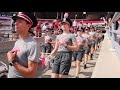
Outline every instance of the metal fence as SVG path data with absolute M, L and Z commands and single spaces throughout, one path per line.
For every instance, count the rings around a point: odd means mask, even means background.
M 119 20 L 120 16 L 120 12 L 115 12 L 115 13 L 112 19 L 108 30 L 107 29 L 107 34 L 108 34 L 110 41 L 111 39 L 112 45 L 112 49 L 113 49 L 117 52 L 119 57 L 120 57 L 120 24 L 119 22 L 119 26 L 116 30 L 115 26 L 115 22 Z

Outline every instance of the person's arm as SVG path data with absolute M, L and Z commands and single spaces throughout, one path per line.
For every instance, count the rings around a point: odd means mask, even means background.
M 23 77 L 28 78 L 34 78 L 37 70 L 39 57 L 40 53 L 39 52 L 40 49 L 37 43 L 32 43 L 34 44 L 30 44 L 30 47 L 29 45 L 28 49 L 26 53 L 27 57 L 26 59 L 28 60 L 27 65 L 28 63 L 27 67 L 26 67 L 19 63 L 19 61 L 14 63 L 13 62 L 13 66 L 18 70 L 16 71 L 20 72 Z M 10 52 L 7 54 L 8 58 L 8 62 L 10 62 L 14 60 L 15 59 L 14 55 Z M 16 54 L 17 56 L 17 53 Z
M 63 45 L 64 47 L 72 51 L 78 51 L 79 49 L 76 37 L 74 36 L 76 35 L 71 35 L 71 37 L 72 45 L 67 45 L 67 44 L 64 40 Z
M 55 55 L 56 51 L 57 52 L 59 45 L 57 41 L 56 40 L 55 47 L 51 53 L 50 55 L 52 56 Z
M 27 68 L 23 66 L 16 62 L 16 63 L 12 65 L 21 73 L 23 77 L 28 78 L 34 78 L 35 75 L 37 70 L 38 64 L 39 63 L 35 62 L 29 60 L 28 63 L 28 67 Z
M 84 46 L 86 49 L 88 46 L 88 45 L 87 41 L 85 41 Z
M 55 44 L 55 41 L 53 40 L 49 43 L 54 44 Z
M 26 78 L 33 78 L 35 76 L 38 64 L 36 63 L 38 62 L 28 61 L 28 67 L 25 67 L 16 62 L 12 65 Z M 13 61 L 14 61 L 16 54 L 16 52 L 14 51 L 10 51 L 7 53 L 8 61 L 9 63 Z
M 55 43 L 56 36 L 52 36 L 51 41 L 50 39 L 50 43 L 54 45 Z
M 79 49 L 77 42 L 73 42 L 73 45 L 72 46 L 65 44 L 67 43 L 63 44 L 66 48 L 71 50 L 74 51 L 78 51 Z

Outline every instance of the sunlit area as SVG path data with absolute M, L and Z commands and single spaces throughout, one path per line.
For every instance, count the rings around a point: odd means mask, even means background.
M 0 52 L 0 78 L 120 78 L 120 64 L 119 60 L 120 56 L 120 33 L 119 29 L 120 19 L 119 21 L 120 16 L 120 12 L 88 12 L 83 12 L 0 12 L 0 47 L 1 45 Z

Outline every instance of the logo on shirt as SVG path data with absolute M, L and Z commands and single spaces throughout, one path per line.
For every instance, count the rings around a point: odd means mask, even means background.
M 62 45 L 66 40 L 66 38 L 63 38 L 59 40 L 59 45 Z
M 11 50 L 16 52 L 16 53 L 20 52 L 20 49 L 18 48 L 14 48 Z
M 82 40 L 77 40 L 77 43 L 80 44 L 82 43 Z

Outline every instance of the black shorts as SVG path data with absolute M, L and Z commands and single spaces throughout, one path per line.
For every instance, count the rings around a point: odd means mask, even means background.
M 94 48 L 95 48 L 95 41 L 96 40 L 92 41 L 91 47 Z
M 98 44 L 99 42 L 99 40 L 95 40 L 95 44 Z
M 75 55 L 73 56 L 75 56 L 75 60 L 81 61 L 82 63 L 82 59 L 84 55 L 85 51 L 76 51 Z
M 104 34 L 102 37 L 102 42 L 104 39 Z
M 76 61 L 77 55 L 77 51 L 73 51 L 73 57 L 74 61 Z
M 91 47 L 91 45 L 88 45 L 87 49 L 86 47 L 85 49 L 85 53 L 83 53 L 89 55 Z
M 68 75 L 69 71 L 71 67 L 72 57 L 72 52 L 58 52 L 55 57 L 52 70 L 52 73 L 60 74 L 64 75 Z
M 51 53 L 52 47 L 51 43 L 45 43 L 43 48 L 43 52 L 46 53 Z
M 91 42 L 88 42 L 88 46 L 89 47 L 85 48 L 85 53 L 83 53 L 89 55 L 92 44 Z
M 101 38 L 99 38 L 98 41 L 99 44 L 101 42 Z

